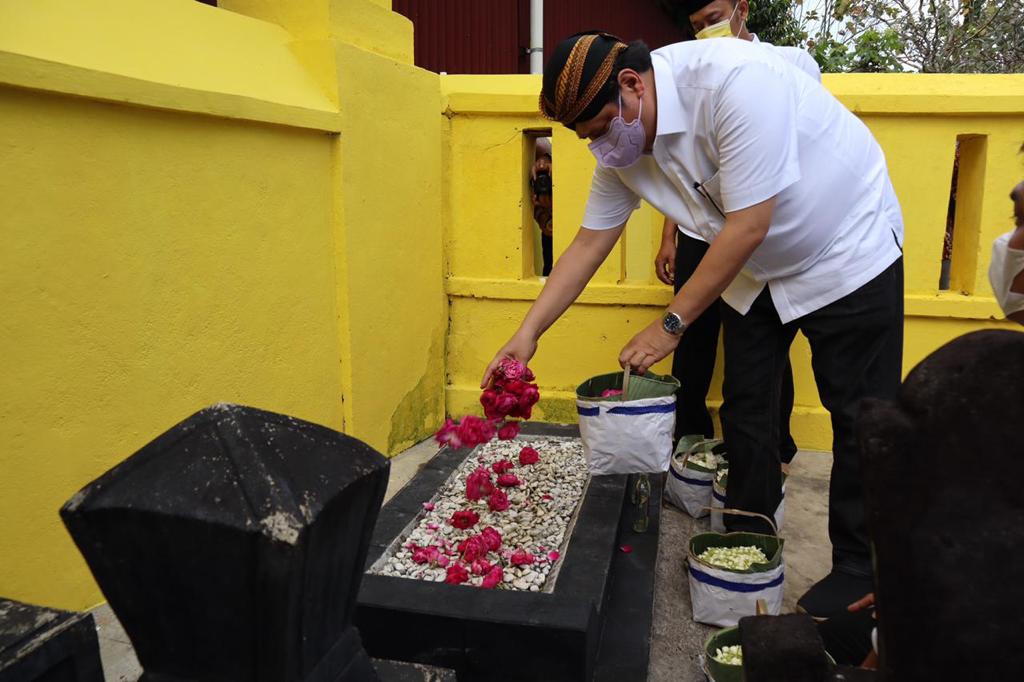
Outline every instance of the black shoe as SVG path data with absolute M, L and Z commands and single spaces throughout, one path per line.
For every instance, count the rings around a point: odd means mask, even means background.
M 818 619 L 825 619 L 847 611 L 848 606 L 874 590 L 873 582 L 871 576 L 857 575 L 834 570 L 813 586 L 797 601 L 797 610 Z

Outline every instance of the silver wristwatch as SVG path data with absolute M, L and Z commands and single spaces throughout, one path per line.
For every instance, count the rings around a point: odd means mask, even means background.
M 662 322 L 662 327 L 665 332 L 674 336 L 681 336 L 685 330 L 687 325 L 678 314 L 670 311 L 664 315 Z

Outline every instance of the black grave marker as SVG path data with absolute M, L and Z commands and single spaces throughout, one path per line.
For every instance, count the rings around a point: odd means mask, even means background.
M 75 495 L 61 510 L 62 517 L 110 604 L 129 635 L 148 680 L 180 680 L 333 682 L 378 679 L 351 620 L 371 534 L 387 484 L 390 463 L 372 448 L 355 439 L 311 423 L 247 407 L 218 404 L 181 422 Z
M 1024 564 L 1024 431 L 1024 333 L 990 329 L 961 336 L 927 357 L 906 377 L 896 403 L 873 401 L 866 404 L 860 418 L 866 510 L 875 552 L 881 679 L 908 682 L 923 680 L 1022 680 L 1024 649 L 1020 644 L 1024 590 L 1020 567 Z

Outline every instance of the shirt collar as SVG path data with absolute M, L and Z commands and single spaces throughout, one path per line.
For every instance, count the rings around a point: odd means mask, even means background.
M 652 56 L 656 92 L 657 118 L 656 137 L 684 132 L 686 128 L 681 104 L 675 82 L 672 66 L 664 56 L 656 54 Z
M 751 38 L 751 42 L 755 43 L 759 43 L 761 42 L 758 37 L 756 33 L 750 32 Z

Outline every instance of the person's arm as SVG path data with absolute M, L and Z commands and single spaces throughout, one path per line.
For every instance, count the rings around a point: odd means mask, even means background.
M 670 285 L 674 285 L 676 248 L 676 235 L 678 228 L 675 223 L 666 217 L 663 226 L 661 245 L 655 260 L 656 275 L 661 282 Z
M 498 352 L 488 366 L 481 381 L 481 388 L 486 387 L 501 360 L 505 358 L 513 358 L 527 364 L 535 353 L 540 336 L 557 320 L 580 294 L 611 251 L 626 225 L 622 224 L 614 229 L 593 229 L 581 228 L 574 239 L 555 264 L 540 294 L 529 310 L 515 334 Z
M 694 320 L 723 293 L 767 235 L 775 202 L 773 197 L 756 205 L 727 214 L 724 228 L 715 238 L 693 274 L 683 286 L 668 307 L 668 311 L 677 313 L 687 325 Z M 660 316 L 633 338 L 620 353 L 619 362 L 622 367 L 629 365 L 641 373 L 673 351 L 681 337 L 664 332 Z
M 697 268 L 670 304 L 669 310 L 679 315 L 686 324 L 691 323 L 723 293 L 767 235 L 777 195 L 800 178 L 796 108 L 798 93 L 792 85 L 778 79 L 775 67 L 751 61 L 733 70 L 716 94 L 713 106 L 712 133 L 718 141 L 720 189 L 725 221 Z M 618 358 L 621 366 L 630 365 L 643 372 L 670 353 L 679 344 L 679 337 L 664 332 L 660 315 L 624 347 Z

